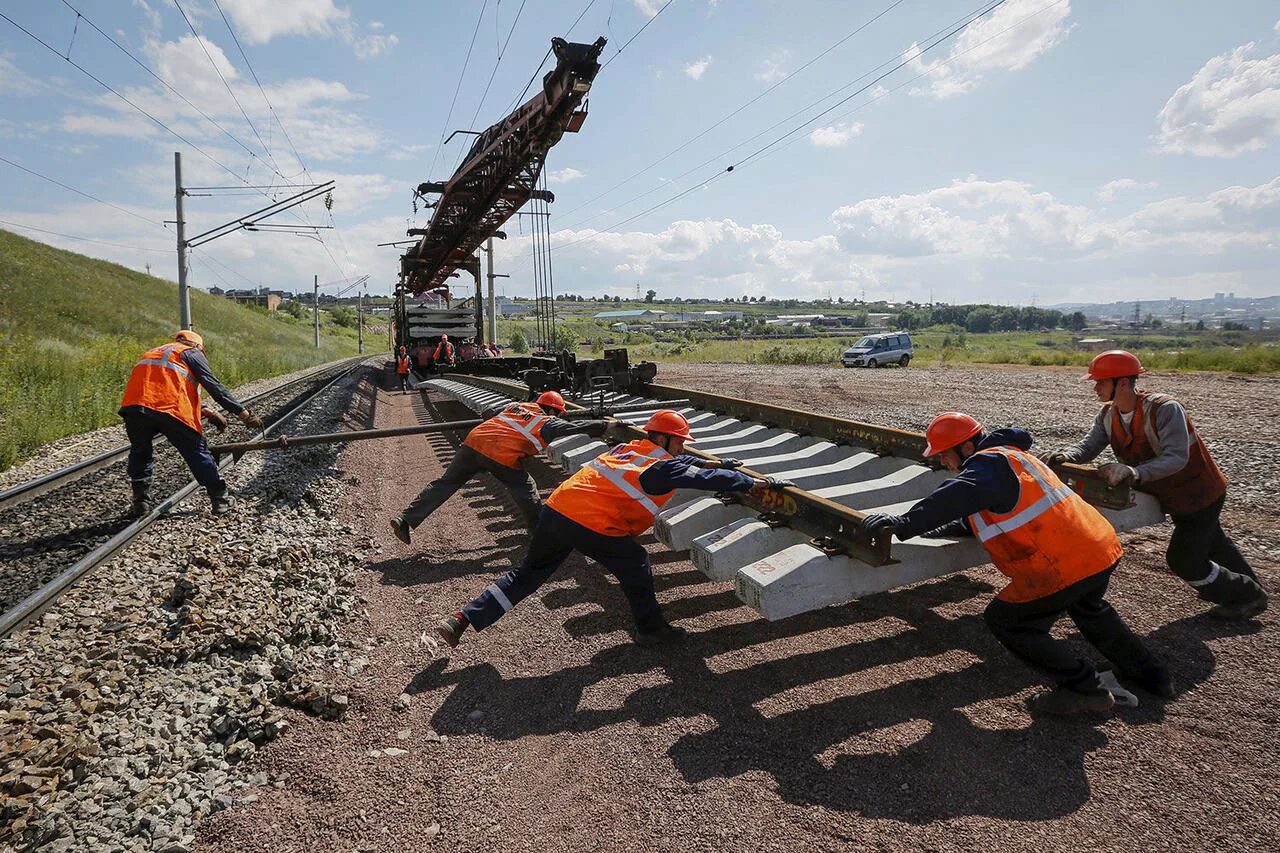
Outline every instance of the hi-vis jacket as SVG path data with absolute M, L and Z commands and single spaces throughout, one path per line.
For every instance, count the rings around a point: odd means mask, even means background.
M 987 550 L 996 568 L 1013 581 L 998 594 L 997 598 L 1014 603 L 1027 602 L 1048 596 L 1114 565 L 1124 553 L 1118 537 L 1108 521 L 1067 486 L 1043 463 L 1027 452 L 1002 445 L 979 450 L 976 454 L 1003 457 L 1019 480 L 1020 494 L 1014 507 L 1006 513 L 983 509 L 967 516 L 973 533 Z
M 484 421 L 469 432 L 463 443 L 477 452 L 502 465 L 513 468 L 520 468 L 524 460 L 541 452 L 547 443 L 542 434 L 543 427 L 553 418 L 544 413 L 536 403 L 527 402 L 510 404 L 496 415 Z
M 675 493 L 648 494 L 640 484 L 640 474 L 657 463 L 674 458 L 669 453 L 646 439 L 639 439 L 626 444 L 617 445 L 585 464 L 549 496 L 545 505 L 590 530 L 608 536 L 634 536 L 644 532 L 653 524 L 655 516 Z
M 139 406 L 170 415 L 197 432 L 202 432 L 200 409 L 199 383 L 181 357 L 184 352 L 194 348 L 184 343 L 174 342 L 147 351 L 132 369 L 120 407 Z
M 396 363 L 396 371 L 398 375 L 407 375 L 410 371 L 410 359 L 408 355 L 398 355 Z

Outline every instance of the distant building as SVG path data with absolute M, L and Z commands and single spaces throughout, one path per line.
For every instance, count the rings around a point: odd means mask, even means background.
M 531 302 L 513 302 L 509 300 L 497 300 L 496 306 L 498 314 L 503 318 L 507 318 L 529 314 L 533 312 L 535 308 L 535 303 Z
M 668 316 L 668 312 L 654 309 L 637 309 L 633 310 L 624 310 L 599 312 L 593 315 L 593 319 L 612 321 L 641 320 L 655 320 L 662 319 Z
M 240 304 L 255 305 L 263 307 L 270 312 L 275 312 L 283 301 L 279 291 L 273 292 L 268 291 L 264 288 L 260 290 L 248 289 L 231 289 L 223 291 L 219 294 Z
M 1102 352 L 1119 348 L 1116 339 L 1106 338 L 1083 338 L 1076 341 L 1076 345 L 1082 349 L 1089 351 Z

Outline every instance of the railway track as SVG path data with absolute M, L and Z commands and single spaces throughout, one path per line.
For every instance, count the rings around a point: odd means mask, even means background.
M 709 497 L 700 492 L 677 492 L 655 522 L 655 536 L 673 551 L 688 551 L 694 564 L 711 579 L 732 582 L 739 599 L 772 621 L 990 562 L 977 540 L 916 538 L 907 543 L 891 543 L 887 535 L 871 542 L 858 536 L 857 523 L 867 512 L 901 513 L 934 490 L 949 474 L 926 465 L 923 434 L 655 383 L 644 396 L 607 392 L 574 402 L 632 408 L 617 419 L 636 430 L 667 400 L 689 401 L 672 405 L 689 419 L 697 444 L 689 450 L 708 456 L 740 458 L 746 470 L 795 482 L 780 498 Z M 1153 498 L 1126 488 L 1109 489 L 1092 466 L 1063 465 L 1057 471 L 1121 531 L 1160 522 L 1163 517 Z M 478 376 L 431 380 L 427 385 L 477 411 L 507 400 L 526 399 L 527 389 L 520 383 Z M 569 473 L 605 449 L 604 443 L 584 436 L 571 436 L 547 446 L 550 460 Z
M 126 514 L 131 502 L 128 479 L 123 470 L 128 444 L 118 447 L 0 492 L 0 636 L 5 636 L 39 614 L 79 579 L 115 554 L 162 515 L 170 511 L 200 487 L 191 477 L 181 457 L 164 442 L 158 441 L 152 491 L 165 496 L 148 516 L 134 520 Z M 254 437 L 264 437 L 277 430 L 368 359 L 362 356 L 327 365 L 244 401 L 259 412 L 267 426 Z M 224 470 L 235 463 L 226 455 L 218 462 Z

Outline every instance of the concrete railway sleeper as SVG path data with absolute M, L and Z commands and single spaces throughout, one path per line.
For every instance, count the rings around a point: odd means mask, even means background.
M 628 409 L 616 419 L 635 432 L 655 410 L 673 407 L 690 421 L 697 444 L 688 450 L 711 458 L 730 457 L 742 460 L 745 472 L 777 477 L 796 483 L 770 504 L 740 495 L 720 497 L 678 493 L 659 515 L 653 531 L 673 551 L 689 551 L 692 561 L 709 579 L 733 582 L 738 598 L 770 620 L 778 620 L 990 562 L 982 546 L 972 538 L 918 538 L 891 546 L 887 535 L 871 540 L 858 536 L 857 523 L 868 513 L 901 513 L 939 486 L 948 474 L 924 464 L 922 434 L 656 384 L 646 396 L 607 392 L 578 402 Z M 1108 488 L 1091 467 L 1062 464 L 1056 471 L 1104 514 L 1119 532 L 1160 522 L 1163 516 L 1153 497 L 1124 488 Z M 520 383 L 479 377 L 431 380 L 425 384 L 478 412 L 507 400 L 525 399 L 528 391 Z M 605 449 L 604 442 L 584 436 L 571 436 L 549 444 L 546 452 L 552 461 L 570 473 Z
M 47 570 L 22 572 L 22 561 L 7 562 L 0 584 L 0 600 L 6 607 L 0 615 L 0 637 L 6 636 L 42 613 L 77 581 L 120 551 L 156 520 L 179 504 L 200 487 L 194 480 L 190 480 L 157 504 L 149 514 L 113 529 L 109 524 L 107 538 L 92 543 L 67 566 L 50 574 Z M 301 393 L 288 396 L 267 419 L 271 422 L 254 437 L 262 440 L 280 429 L 329 390 L 355 372 L 368 359 L 360 357 L 329 365 L 249 399 L 258 404 L 285 391 L 294 391 L 299 384 L 310 383 L 314 386 Z M 43 499 L 9 515 L 37 514 L 47 502 L 56 510 L 59 494 L 54 492 Z M 78 479 L 86 472 L 75 465 L 61 470 L 69 481 Z M 235 464 L 233 457 L 225 456 L 219 461 L 219 468 L 224 470 Z M 23 522 L 24 528 L 39 529 L 39 521 Z M 27 554 L 38 549 L 24 549 Z M 87 461 L 92 462 L 105 454 Z

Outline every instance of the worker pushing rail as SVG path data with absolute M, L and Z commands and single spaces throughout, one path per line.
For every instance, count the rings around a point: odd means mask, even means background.
M 391 529 L 400 540 L 407 544 L 411 543 L 411 532 L 451 496 L 480 472 L 485 471 L 507 487 L 529 529 L 533 530 L 542 504 L 532 476 L 525 470 L 525 461 L 541 452 L 549 442 L 571 435 L 584 434 L 598 437 L 604 434 L 608 424 L 603 420 L 572 422 L 559 416 L 564 414 L 566 406 L 563 396 L 554 390 L 541 393 L 535 402 L 516 403 L 490 409 L 483 413 L 484 421 L 469 432 L 442 476 L 425 488 L 401 513 L 390 520 Z
M 130 444 L 127 466 L 133 497 L 131 512 L 136 518 L 149 514 L 153 508 L 149 494 L 153 463 L 153 442 L 156 435 L 164 435 L 183 457 L 196 480 L 207 490 L 214 514 L 223 514 L 229 510 L 234 501 L 203 435 L 202 414 L 223 429 L 227 423 L 216 411 L 202 408 L 199 388 L 204 387 L 222 407 L 236 415 L 247 425 L 260 429 L 263 423 L 216 379 L 204 354 L 203 338 L 191 330 L 180 330 L 172 343 L 164 344 L 144 353 L 131 372 L 119 409 Z
M 988 433 L 974 417 L 958 412 L 945 412 L 934 419 L 927 429 L 926 457 L 938 456 L 945 468 L 958 474 L 900 516 L 870 513 L 861 524 L 869 534 L 891 530 L 902 541 L 927 533 L 931 536 L 976 535 L 998 570 L 1012 580 L 985 609 L 984 620 L 997 639 L 1013 654 L 1054 681 L 1056 688 L 1032 699 L 1033 712 L 1061 715 L 1109 711 L 1116 701 L 1091 662 L 1074 655 L 1066 644 L 1050 636 L 1051 626 L 1064 614 L 1070 616 L 1086 639 L 1118 667 L 1120 676 L 1165 699 L 1174 694 L 1168 671 L 1137 638 L 1103 596 L 1124 551 L 1111 523 L 1067 486 L 1044 463 L 1029 453 L 1033 437 L 1023 428 L 1007 428 Z
M 596 561 L 617 578 L 632 610 L 638 644 L 647 646 L 684 638 L 687 630 L 668 623 L 656 598 L 648 553 L 635 537 L 647 530 L 678 488 L 729 493 L 788 486 L 785 481 L 755 477 L 733 470 L 742 464 L 732 459 L 710 461 L 681 453 L 693 439 L 687 419 L 671 409 L 654 413 L 644 428 L 647 437 L 614 446 L 581 467 L 552 493 L 538 515 L 529 549 L 521 564 L 491 584 L 480 596 L 436 625 L 435 631 L 448 645 L 456 647 L 467 626 L 483 631 L 548 580 L 575 549 Z

